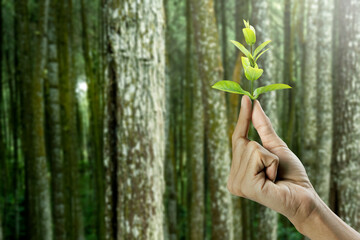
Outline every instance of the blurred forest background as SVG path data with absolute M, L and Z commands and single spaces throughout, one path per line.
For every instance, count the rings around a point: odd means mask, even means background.
M 246 89 L 239 52 L 229 41 L 236 40 L 244 43 L 242 32 L 244 18 L 256 28 L 258 43 L 271 39 L 271 48 L 259 64 L 265 71 L 258 84 L 286 83 L 294 88 L 266 94 L 259 99 L 279 134 L 303 162 L 314 186 L 322 198 L 343 219 L 359 232 L 360 224 L 360 0 L 103 0 L 1 0 L 0 157 L 0 239 L 60 240 L 99 239 L 181 239 L 248 240 L 303 239 L 290 222 L 280 215 L 253 202 L 230 195 L 225 186 L 231 161 L 231 136 L 239 111 L 239 95 L 222 93 L 209 87 L 217 81 L 224 79 L 237 81 Z M 249 137 L 258 139 L 253 130 Z

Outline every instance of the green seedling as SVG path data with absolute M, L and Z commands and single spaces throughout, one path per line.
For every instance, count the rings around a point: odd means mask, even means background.
M 250 97 L 253 100 L 257 99 L 261 94 L 271 91 L 291 88 L 288 84 L 273 84 L 266 86 L 260 87 L 254 90 L 253 91 L 254 82 L 261 77 L 263 73 L 263 69 L 260 69 L 257 63 L 258 59 L 266 52 L 270 49 L 263 49 L 272 41 L 270 40 L 265 42 L 261 44 L 253 51 L 253 47 L 256 42 L 256 32 L 253 26 L 250 25 L 249 22 L 244 20 L 245 28 L 243 28 L 243 32 L 245 39 L 246 43 L 250 46 L 250 50 L 240 43 L 236 41 L 230 41 L 246 56 L 241 58 L 245 76 L 251 83 L 250 92 L 243 89 L 240 84 L 234 81 L 225 80 L 215 83 L 212 88 L 232 93 L 246 95 Z

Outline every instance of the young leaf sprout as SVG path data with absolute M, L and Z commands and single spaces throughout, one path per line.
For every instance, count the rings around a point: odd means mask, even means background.
M 245 76 L 251 83 L 250 92 L 243 89 L 240 84 L 234 81 L 225 80 L 215 83 L 212 88 L 232 93 L 247 95 L 253 100 L 257 99 L 261 94 L 271 91 L 291 88 L 288 84 L 273 84 L 266 86 L 260 87 L 254 90 L 253 88 L 254 82 L 261 77 L 263 73 L 263 69 L 260 69 L 257 64 L 258 59 L 269 49 L 263 49 L 272 41 L 270 40 L 265 42 L 261 44 L 253 51 L 253 47 L 256 42 L 256 32 L 254 27 L 249 24 L 249 22 L 244 20 L 245 29 L 243 27 L 243 32 L 245 39 L 246 43 L 250 46 L 250 51 L 244 46 L 240 43 L 236 41 L 230 41 L 246 56 L 241 58 Z

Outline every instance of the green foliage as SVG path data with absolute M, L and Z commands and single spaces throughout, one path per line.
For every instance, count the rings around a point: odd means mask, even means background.
M 224 91 L 232 93 L 241 94 L 247 95 L 247 96 L 251 97 L 251 94 L 247 91 L 243 90 L 240 85 L 236 82 L 232 81 L 220 81 L 213 85 L 213 88 Z
M 231 40 L 231 42 L 246 56 L 241 58 L 245 76 L 251 83 L 251 87 L 250 92 L 245 90 L 241 88 L 240 84 L 233 81 L 225 80 L 218 82 L 212 86 L 215 89 L 221 90 L 227 92 L 246 95 L 254 100 L 258 98 L 261 94 L 271 91 L 292 88 L 288 85 L 284 84 L 272 84 L 267 86 L 259 87 L 253 91 L 253 82 L 261 77 L 263 73 L 263 69 L 260 69 L 257 64 L 258 59 L 266 52 L 270 49 L 262 50 L 272 41 L 270 40 L 266 41 L 257 47 L 254 52 L 252 51 L 253 47 L 252 47 L 256 42 L 256 32 L 253 26 L 250 25 L 249 22 L 244 20 L 245 27 L 243 30 L 244 37 L 247 44 L 250 45 L 250 52 L 246 47 L 240 43 L 236 41 Z
M 254 57 L 256 57 L 258 53 L 259 54 L 260 53 L 262 49 L 266 47 L 271 41 L 272 40 L 269 40 L 265 42 L 260 45 L 255 49 L 254 53 Z
M 246 47 L 242 45 L 242 44 L 236 41 L 230 40 L 245 56 L 249 58 L 251 54 L 250 53 L 246 48 Z
M 292 88 L 289 85 L 285 84 L 273 84 L 266 86 L 257 88 L 257 90 L 256 88 L 254 92 L 254 96 L 255 100 L 260 94 L 267 92 L 276 90 L 287 89 Z
M 248 66 L 250 67 L 245 68 L 245 75 L 248 80 L 253 81 L 254 81 L 260 78 L 263 73 L 263 70 L 256 67 L 252 68 L 254 67 Z

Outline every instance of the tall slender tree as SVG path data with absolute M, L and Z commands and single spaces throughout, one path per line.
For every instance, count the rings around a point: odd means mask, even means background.
M 48 32 L 47 34 L 48 42 L 48 57 L 47 68 L 48 72 L 46 80 L 46 108 L 47 151 L 47 155 L 50 162 L 51 172 L 52 178 L 51 176 L 52 216 L 54 231 L 54 239 L 59 240 L 66 240 L 65 215 L 65 205 L 64 172 L 64 167 L 62 155 L 61 132 L 60 102 L 59 95 L 59 70 L 57 49 L 56 22 L 55 15 L 56 9 L 56 5 L 54 1 L 51 1 L 50 8 Z
M 75 84 L 76 80 L 71 72 L 71 64 L 72 59 L 69 52 L 71 47 L 70 42 L 69 18 L 71 18 L 71 7 L 67 1 L 57 1 L 57 48 L 59 68 L 59 93 L 61 112 L 61 130 L 64 166 L 65 201 L 66 239 L 74 240 L 75 239 L 79 239 L 81 235 L 81 226 L 79 210 L 78 176 L 79 146 L 77 129 L 76 112 Z
M 304 58 L 305 65 L 304 65 L 302 82 L 303 86 L 303 107 L 302 109 L 303 113 L 302 126 L 303 130 L 302 133 L 302 160 L 311 181 L 315 183 L 316 167 L 318 160 L 316 156 L 317 136 L 316 101 L 317 103 L 316 94 L 316 82 L 317 70 L 316 66 L 317 52 L 317 21 L 316 17 L 318 13 L 318 0 L 312 0 L 307 2 L 307 25 L 305 38 L 306 40 L 305 44 L 306 52 Z
M 37 54 L 33 57 L 34 63 L 30 61 L 25 63 L 31 71 L 22 74 L 30 75 L 30 77 L 21 76 L 21 82 L 23 86 L 22 101 L 23 114 L 27 115 L 25 119 L 29 121 L 24 124 L 23 132 L 24 136 L 24 148 L 26 180 L 27 218 L 27 233 L 30 239 L 52 239 L 51 215 L 49 183 L 46 158 L 44 126 L 44 110 L 43 93 L 44 71 L 46 64 L 47 46 L 46 29 L 47 31 L 49 0 L 43 0 L 38 2 L 38 10 L 39 18 L 36 24 L 36 35 L 33 43 L 37 50 Z M 29 21 L 26 18 L 28 10 L 27 1 L 16 1 L 16 8 L 17 14 L 24 14 L 25 21 Z M 26 37 L 28 33 L 26 23 L 20 23 L 21 25 L 18 30 L 18 34 L 25 33 L 17 37 L 24 38 L 28 41 Z M 30 45 L 24 45 L 21 53 L 28 55 L 28 49 L 24 48 Z
M 204 229 L 205 217 L 204 164 L 204 123 L 202 99 L 201 82 L 199 81 L 194 81 L 193 67 L 194 63 L 193 50 L 194 52 L 192 34 L 193 36 L 191 17 L 191 11 L 190 0 L 186 0 L 187 35 L 186 54 L 186 94 L 186 108 L 189 114 L 186 116 L 187 146 L 187 157 L 188 184 L 188 193 L 190 197 L 188 205 L 188 218 L 189 240 L 200 240 L 204 238 L 204 231 L 200 231 L 200 229 Z
M 90 155 L 93 160 L 94 166 L 96 193 L 96 207 L 97 219 L 96 217 L 97 225 L 97 239 L 102 240 L 105 236 L 104 216 L 105 208 L 104 184 L 103 181 L 104 177 L 103 154 L 102 150 L 103 148 L 103 132 L 102 93 L 101 74 L 96 74 L 94 66 L 94 61 L 91 54 L 90 43 L 88 35 L 88 23 L 87 13 L 84 0 L 80 0 L 81 8 L 82 36 L 82 45 L 83 55 L 85 62 L 85 72 L 87 80 L 88 88 L 89 115 L 90 129 L 89 127 L 90 135 Z
M 317 103 L 317 127 L 317 156 L 316 175 L 313 184 L 320 197 L 327 203 L 329 199 L 330 177 L 331 168 L 330 170 L 332 151 L 332 68 L 332 32 L 333 16 L 332 14 L 333 0 L 319 0 L 319 4 L 317 18 L 317 24 L 318 28 L 317 33 L 317 73 L 316 77 L 317 81 L 316 85 L 317 89 L 316 101 Z
M 252 3 L 252 23 L 256 28 L 256 32 L 257 42 L 260 43 L 269 40 L 270 19 L 268 15 L 268 7 L 269 1 L 255 0 Z M 262 239 L 274 240 L 277 239 L 277 213 L 270 209 L 260 205 L 257 209 L 259 216 L 258 236 L 261 236 Z M 264 110 L 270 118 L 275 129 L 278 127 L 278 119 L 276 105 L 276 92 L 270 92 L 272 93 L 262 96 L 260 100 L 263 102 L 263 106 Z M 264 55 L 264 58 L 259 60 L 259 65 L 265 70 L 263 77 L 259 80 L 262 85 L 268 85 L 274 83 L 275 79 L 273 77 L 274 65 L 272 56 L 271 52 Z
M 360 2 L 356 0 L 335 1 L 337 13 L 335 21 L 336 25 L 336 51 L 334 57 L 335 64 L 333 92 L 334 96 L 333 101 L 333 117 L 334 121 L 333 142 L 332 177 L 332 205 L 336 213 L 346 222 L 352 226 L 355 230 L 360 231 L 360 204 L 359 206 L 360 192 L 359 185 L 360 173 L 358 170 L 360 167 L 359 148 L 360 142 L 360 124 L 359 120 L 360 108 L 360 101 L 359 97 L 360 91 L 360 63 L 359 59 L 360 27 L 359 23 L 360 19 Z
M 163 4 L 162 0 L 133 2 L 129 0 L 119 2 L 110 0 L 105 4 L 107 19 L 107 74 L 107 103 L 105 133 L 105 165 L 107 169 L 106 204 L 106 229 L 107 239 L 163 239 L 163 197 L 164 187 L 163 170 L 165 138 L 164 133 L 164 121 L 163 117 L 165 89 L 165 46 Z
M 230 195 L 226 188 L 226 184 L 230 163 L 227 132 L 226 131 L 227 117 L 226 119 L 225 99 L 223 93 L 211 89 L 211 85 L 222 78 L 223 69 L 222 67 L 219 42 L 214 13 L 213 0 L 192 0 L 190 3 L 192 15 L 192 21 L 194 28 L 195 47 L 199 63 L 199 75 L 201 80 L 202 96 L 204 107 L 207 164 L 209 165 L 209 183 L 211 203 L 212 235 L 212 239 L 233 239 L 232 204 Z
M 284 59 L 283 64 L 283 82 L 293 87 L 295 84 L 293 76 L 293 53 L 294 45 L 293 41 L 292 20 L 292 0 L 284 0 L 284 15 L 283 19 L 284 31 L 284 42 L 283 47 L 284 45 L 283 55 Z M 283 91 L 282 94 L 283 100 L 282 107 L 283 105 L 282 114 L 282 120 L 281 124 L 283 132 L 284 139 L 291 149 L 293 145 L 294 132 L 295 126 L 295 104 L 296 88 L 293 88 L 292 91 Z

